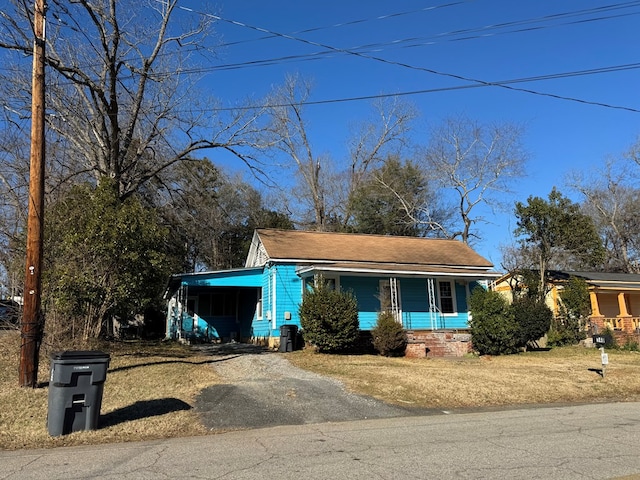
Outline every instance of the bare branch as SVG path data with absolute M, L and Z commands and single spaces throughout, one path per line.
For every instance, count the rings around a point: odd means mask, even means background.
M 486 205 L 493 208 L 499 207 L 507 194 L 511 193 L 510 183 L 524 175 L 524 167 L 527 157 L 521 143 L 521 128 L 511 125 L 498 125 L 482 126 L 471 120 L 463 117 L 448 120 L 432 131 L 429 145 L 422 159 L 424 167 L 443 188 L 452 190 L 456 194 L 460 219 L 463 228 L 453 236 L 460 236 L 463 242 L 467 243 L 475 235 L 471 229 L 474 224 L 485 221 L 483 216 L 473 215 L 479 205 Z

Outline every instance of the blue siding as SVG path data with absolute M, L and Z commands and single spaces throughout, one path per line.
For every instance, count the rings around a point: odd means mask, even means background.
M 182 283 L 204 292 L 208 287 L 215 288 L 238 289 L 237 318 L 233 316 L 201 317 L 194 330 L 192 318 L 184 318 L 184 331 L 192 331 L 204 337 L 218 337 L 227 338 L 234 332 L 245 338 L 261 338 L 278 337 L 280 328 L 283 324 L 292 324 L 300 327 L 299 306 L 302 300 L 303 281 L 296 273 L 296 264 L 279 264 L 258 268 L 213 272 L 205 274 L 190 274 L 182 276 Z M 478 282 L 471 282 L 468 289 L 465 282 L 452 280 L 455 292 L 456 314 L 430 314 L 429 305 L 427 279 L 423 277 L 398 278 L 403 324 L 405 328 L 417 330 L 440 329 L 468 329 L 468 305 L 467 292 L 478 286 Z M 371 277 L 348 275 L 339 278 L 340 289 L 353 292 L 358 304 L 360 329 L 367 330 L 374 328 L 380 308 L 379 285 L 381 280 L 389 280 L 388 276 Z M 262 292 L 262 318 L 258 319 L 256 306 L 259 288 Z M 434 294 L 438 295 L 437 281 Z M 285 319 L 288 311 L 291 319 Z
M 265 268 L 262 273 L 260 280 L 262 291 L 262 318 L 260 321 L 257 317 L 257 311 L 254 315 L 252 325 L 251 336 L 255 338 L 265 338 L 271 336 L 271 327 L 270 316 L 268 313 L 271 309 L 271 285 L 270 281 L 271 277 L 269 268 Z
M 466 286 L 454 280 L 450 280 L 454 283 L 456 306 L 456 314 L 442 314 L 438 328 L 449 329 L 464 329 L 468 328 L 468 317 L 466 293 Z
M 429 310 L 429 304 L 426 278 L 412 278 L 404 279 L 399 279 L 401 298 L 401 303 L 403 314 L 403 324 L 406 329 L 431 329 L 431 316 Z
M 404 327 L 408 329 L 422 330 L 432 328 L 432 316 L 429 310 L 427 283 L 426 278 L 398 278 Z M 353 292 L 358 302 L 360 329 L 367 330 L 374 328 L 380 308 L 379 293 L 379 281 L 388 279 L 388 277 L 367 277 L 345 276 L 340 278 L 341 289 Z M 466 289 L 465 285 L 454 282 L 455 286 L 457 313 L 445 315 L 435 314 L 435 328 L 442 329 L 463 329 L 468 328 L 468 319 Z M 437 287 L 435 292 L 437 297 Z
M 244 270 L 235 270 L 212 272 L 201 274 L 184 275 L 182 283 L 191 286 L 231 287 L 260 287 L 262 279 L 262 269 L 248 269 Z
M 279 336 L 279 329 L 284 324 L 300 326 L 300 320 L 298 311 L 302 295 L 302 281 L 296 273 L 296 265 L 281 264 L 265 268 L 261 279 L 263 304 L 263 320 L 258 320 L 255 314 L 254 318 L 252 336 L 257 337 L 264 337 Z M 291 316 L 290 320 L 286 320 L 284 315 L 288 312 Z
M 369 330 L 375 327 L 377 319 L 377 314 L 380 309 L 379 292 L 379 280 L 384 279 L 381 277 L 358 277 L 346 276 L 340 278 L 340 286 L 342 290 L 352 292 L 357 300 L 358 306 L 359 325 L 361 330 Z
M 276 327 L 278 330 L 278 336 L 280 326 L 286 324 L 292 324 L 300 326 L 299 313 L 299 308 L 302 298 L 302 280 L 296 273 L 296 265 L 281 265 L 276 268 L 277 289 L 276 294 L 277 301 L 276 304 Z M 285 312 L 289 312 L 291 316 L 291 320 L 285 320 Z

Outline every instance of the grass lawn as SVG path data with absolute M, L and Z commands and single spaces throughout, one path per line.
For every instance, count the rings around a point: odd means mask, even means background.
M 624 401 L 640 399 L 640 353 L 609 351 L 609 363 L 604 379 L 596 370 L 601 368 L 599 350 L 574 347 L 500 357 L 467 357 L 459 359 L 421 359 L 387 358 L 369 355 L 355 356 L 315 354 L 309 351 L 286 353 L 287 359 L 299 367 L 341 379 L 351 390 L 402 405 L 450 409 L 454 408 L 568 402 Z M 32 389 L 18 387 L 19 336 L 17 332 L 0 332 L 0 449 L 45 448 L 61 446 L 156 439 L 170 437 L 210 434 L 200 423 L 193 407 L 195 396 L 204 388 L 221 382 L 210 364 L 212 358 L 203 356 L 175 343 L 122 343 L 106 344 L 95 348 L 110 353 L 111 360 L 104 391 L 99 430 L 84 431 L 53 438 L 48 435 L 46 422 L 48 393 L 49 361 L 47 353 L 43 352 L 38 380 L 46 384 L 42 388 Z
M 528 352 L 523 354 L 492 357 L 469 356 L 457 359 L 432 359 L 387 358 L 376 356 L 331 356 L 312 353 L 308 351 L 294 352 L 289 358 L 292 363 L 302 368 L 341 379 L 352 391 L 372 396 L 397 404 L 441 409 L 568 402 L 625 401 L 640 399 L 640 352 L 608 351 L 609 361 L 604 378 L 598 372 L 602 368 L 600 350 L 581 347 L 565 347 L 544 351 Z
M 96 348 L 111 354 L 111 358 L 104 389 L 99 430 L 83 431 L 57 437 L 50 437 L 47 430 L 48 388 L 22 388 L 18 386 L 19 345 L 20 340 L 18 332 L 0 333 L 0 449 L 43 448 L 62 446 L 144 440 L 181 436 L 201 435 L 208 432 L 199 423 L 197 415 L 191 408 L 194 399 L 200 390 L 219 381 L 209 362 L 212 358 L 196 355 L 186 347 L 173 343 L 117 343 L 104 345 Z M 47 384 L 49 377 L 49 357 L 42 351 L 38 381 Z

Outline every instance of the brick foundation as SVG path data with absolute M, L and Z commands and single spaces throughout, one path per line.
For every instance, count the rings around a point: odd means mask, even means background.
M 471 335 L 468 333 L 463 333 L 456 331 L 407 331 L 408 343 L 405 353 L 406 357 L 413 358 L 436 357 L 461 357 L 472 351 Z

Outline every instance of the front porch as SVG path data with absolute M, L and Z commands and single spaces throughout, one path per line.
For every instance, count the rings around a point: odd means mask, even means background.
M 640 295 L 636 290 L 622 291 L 615 291 L 596 289 L 590 289 L 591 312 L 589 323 L 591 334 L 600 333 L 607 329 L 613 331 L 617 341 L 620 343 L 624 343 L 630 339 L 637 341 L 640 336 Z

